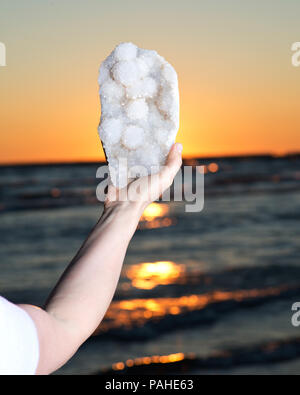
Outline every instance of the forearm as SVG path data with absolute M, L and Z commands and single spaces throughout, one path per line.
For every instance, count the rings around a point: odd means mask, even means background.
M 116 288 L 128 244 L 134 233 L 143 209 L 141 204 L 125 202 L 121 204 L 116 204 L 105 209 L 100 219 L 73 260 L 64 273 L 48 299 L 44 310 L 37 309 L 32 306 L 22 306 L 32 317 L 38 329 L 40 340 L 41 355 L 38 373 L 49 373 L 57 369 L 69 359 L 76 351 L 79 346 L 90 336 L 100 323 L 110 303 Z
M 122 206 L 116 205 L 105 210 L 102 216 L 58 283 L 47 302 L 45 309 L 48 313 L 61 320 L 69 322 L 73 326 L 78 327 L 83 337 L 88 337 L 97 326 L 103 317 L 112 298 L 118 281 L 123 261 L 129 241 L 134 233 L 141 214 L 140 206 L 127 203 Z

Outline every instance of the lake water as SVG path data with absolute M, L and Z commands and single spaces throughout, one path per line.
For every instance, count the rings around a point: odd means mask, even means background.
M 89 374 L 112 370 L 117 373 L 169 372 L 173 373 L 182 372 L 202 374 L 261 374 L 300 373 L 300 327 L 293 327 L 291 305 L 300 299 L 300 156 L 277 158 L 267 157 L 219 158 L 204 160 L 190 160 L 189 164 L 206 165 L 204 210 L 198 213 L 186 213 L 184 202 L 155 203 L 144 213 L 138 229 L 129 247 L 117 292 L 104 320 L 93 337 L 85 343 L 71 361 L 56 373 L 63 374 Z M 15 302 L 30 303 L 42 305 L 46 297 L 102 212 L 102 205 L 95 198 L 97 164 L 73 164 L 0 167 L 0 294 Z

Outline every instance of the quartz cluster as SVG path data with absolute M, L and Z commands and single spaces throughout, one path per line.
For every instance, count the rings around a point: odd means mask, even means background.
M 120 43 L 100 66 L 98 82 L 100 87 L 101 113 L 100 125 L 98 129 L 108 162 L 111 181 L 115 186 L 120 188 L 126 186 L 129 178 L 135 176 L 134 169 L 139 169 L 137 173 L 141 174 L 140 169 L 144 170 L 142 174 L 153 174 L 158 172 L 160 168 L 165 162 L 168 153 L 175 140 L 179 124 L 179 98 L 177 74 L 173 67 L 161 56 L 154 50 L 141 49 L 131 43 Z

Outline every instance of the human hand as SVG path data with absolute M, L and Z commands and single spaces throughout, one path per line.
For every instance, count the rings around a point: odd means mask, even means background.
M 127 205 L 138 207 L 143 211 L 151 202 L 159 198 L 171 185 L 182 164 L 182 145 L 179 143 L 175 143 L 171 148 L 164 166 L 159 173 L 138 178 L 129 182 L 127 186 L 121 189 L 116 188 L 113 184 L 108 185 L 108 191 L 106 199 L 104 203 L 105 209 L 116 206 L 129 206 Z

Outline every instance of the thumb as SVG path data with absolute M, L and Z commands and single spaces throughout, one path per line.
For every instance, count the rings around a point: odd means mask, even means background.
M 182 144 L 178 143 L 177 143 L 172 146 L 167 158 L 165 166 L 169 176 L 173 179 L 180 168 L 182 164 L 182 148 L 183 150 Z

